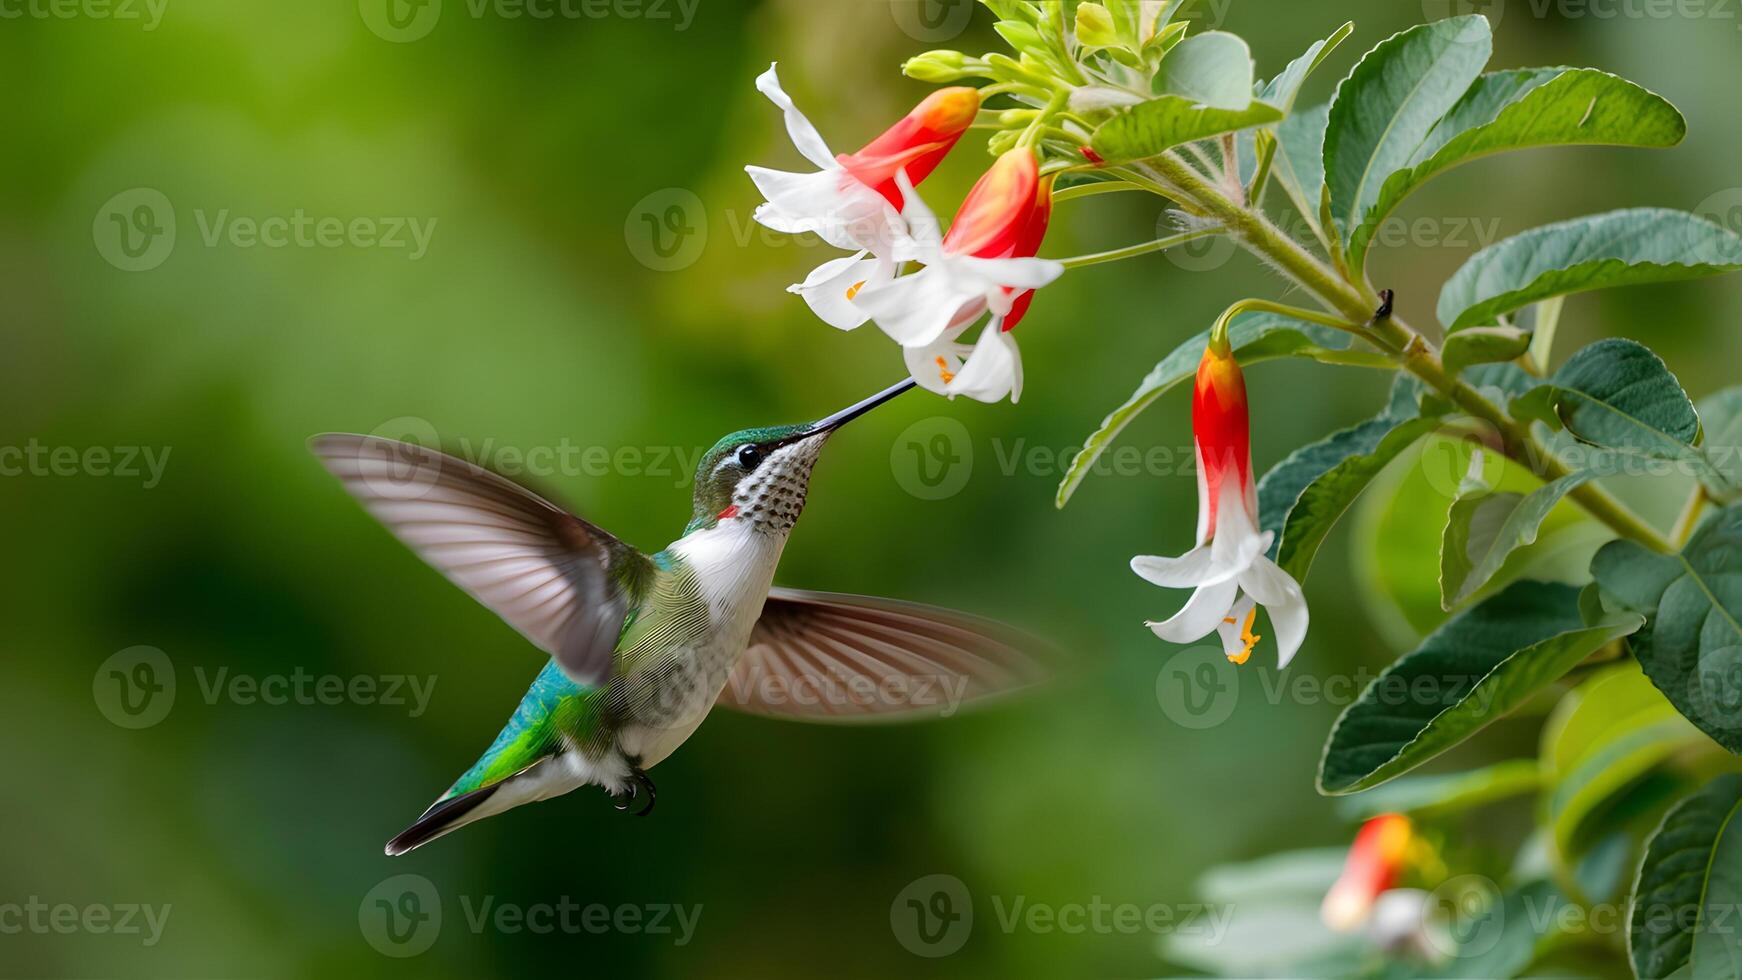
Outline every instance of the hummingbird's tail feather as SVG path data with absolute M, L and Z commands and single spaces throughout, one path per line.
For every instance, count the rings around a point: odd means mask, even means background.
M 502 788 L 503 783 L 495 783 L 484 787 L 441 800 L 433 805 L 410 826 L 388 842 L 385 848 L 386 856 L 399 856 L 488 814 L 475 812 Z

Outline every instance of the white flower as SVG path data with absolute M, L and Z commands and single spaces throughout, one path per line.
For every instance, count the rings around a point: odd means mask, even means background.
M 1249 447 L 1249 426 L 1243 377 L 1231 353 L 1210 348 L 1200 363 L 1194 395 L 1193 418 L 1199 497 L 1197 547 L 1179 557 L 1138 556 L 1131 560 L 1132 571 L 1159 587 L 1194 589 L 1184 608 L 1166 621 L 1147 623 L 1156 636 L 1173 643 L 1192 643 L 1216 631 L 1231 662 L 1244 663 L 1261 637 L 1252 633 L 1258 604 L 1265 607 L 1278 636 L 1279 666 L 1286 667 L 1298 650 L 1307 632 L 1309 616 L 1304 594 L 1293 578 L 1266 556 L 1275 534 L 1260 531 Z

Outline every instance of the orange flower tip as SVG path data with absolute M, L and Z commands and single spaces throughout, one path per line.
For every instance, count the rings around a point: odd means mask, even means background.
M 913 116 L 923 125 L 942 134 L 953 134 L 963 132 L 974 120 L 980 107 L 980 95 L 977 89 L 964 86 L 955 86 L 934 91 L 914 109 Z

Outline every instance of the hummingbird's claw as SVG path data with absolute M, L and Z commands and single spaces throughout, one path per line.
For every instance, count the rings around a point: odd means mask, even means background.
M 647 817 L 654 808 L 656 801 L 656 790 L 654 784 L 645 772 L 637 767 L 632 770 L 632 774 L 635 780 L 646 792 L 647 800 L 646 805 L 635 814 L 640 817 Z
M 635 814 L 643 818 L 651 813 L 656 801 L 656 789 L 650 777 L 640 767 L 631 767 L 630 773 L 632 781 L 628 785 L 625 792 L 616 796 L 614 807 L 620 811 L 627 811 L 633 801 L 644 791 L 648 802 Z

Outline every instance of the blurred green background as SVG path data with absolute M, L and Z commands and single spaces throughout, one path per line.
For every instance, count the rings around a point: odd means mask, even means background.
M 896 67 L 926 47 L 993 48 L 989 14 L 895 0 L 580 4 L 549 20 L 470 0 L 388 14 L 378 0 L 11 2 L 0 21 L 0 124 L 9 138 L 0 181 L 0 446 L 37 449 L 42 464 L 0 479 L 4 544 L 6 801 L 0 815 L 0 904 L 170 907 L 158 942 L 79 926 L 0 932 L 0 971 L 17 976 L 503 975 L 534 970 L 636 976 L 1143 975 L 1167 972 L 1152 931 L 1005 928 L 1012 904 L 1181 906 L 1206 867 L 1289 848 L 1346 843 L 1353 829 L 1312 787 L 1319 747 L 1342 702 L 1288 694 L 1267 645 L 1241 673 L 1226 721 L 1195 728 L 1164 710 L 1157 683 L 1170 652 L 1141 626 L 1179 603 L 1128 573 L 1130 555 L 1184 551 L 1195 523 L 1186 394 L 1178 391 L 1127 432 L 1123 445 L 1171 448 L 1175 462 L 1092 478 L 1062 513 L 1051 505 L 1060 459 L 1172 347 L 1242 295 L 1275 295 L 1281 282 L 1244 255 L 1159 256 L 1076 272 L 1043 293 L 1021 330 L 1028 386 L 1015 407 L 907 396 L 833 442 L 780 572 L 783 584 L 917 599 L 1004 618 L 1059 639 L 1078 656 L 1072 673 L 1040 697 L 928 726 L 830 729 L 718 713 L 656 774 L 663 801 L 652 820 L 627 819 L 594 790 L 509 812 L 396 861 L 380 848 L 478 756 L 541 665 L 537 653 L 376 527 L 302 448 L 321 430 L 422 434 L 511 470 L 530 452 L 528 479 L 631 542 L 655 549 L 688 517 L 689 460 L 726 430 L 817 417 L 901 377 L 899 354 L 875 328 L 837 334 L 781 290 L 832 252 L 756 229 L 744 163 L 797 166 L 774 111 L 750 85 L 770 60 L 838 152 L 856 148 L 925 93 Z M 1485 5 L 1497 22 L 1496 66 L 1591 64 L 1635 79 L 1683 108 L 1693 135 L 1676 151 L 1560 150 L 1478 163 L 1434 184 L 1404 211 L 1429 225 L 1375 265 L 1415 323 L 1429 323 L 1438 285 L 1485 236 L 1627 204 L 1726 212 L 1742 202 L 1735 96 L 1742 71 L 1738 16 L 1610 16 L 1519 0 Z M 1561 350 L 1600 335 L 1634 335 L 1661 351 L 1696 397 L 1732 380 L 1742 349 L 1742 289 L 1722 280 L 1572 299 Z M 1202 4 L 1200 19 L 1248 37 L 1264 76 L 1348 18 L 1358 32 L 1308 89 L 1320 101 L 1362 51 L 1396 30 L 1448 12 L 1443 2 L 1249 3 Z M 1360 582 L 1347 525 L 1306 584 L 1315 626 L 1289 676 L 1351 677 L 1389 662 L 1410 629 Z M 1253 369 L 1257 465 L 1370 413 L 1384 377 L 1307 364 Z M 639 930 L 542 934 L 469 921 L 484 904 L 702 907 L 689 939 Z M 357 696 L 338 704 L 263 704 L 206 689 L 219 676 L 415 677 L 435 685 L 425 711 Z M 912 881 L 939 873 L 959 878 L 974 906 L 972 933 L 951 957 L 916 957 L 891 924 L 892 905 Z M 1153 238 L 1161 206 L 1122 194 L 1061 205 L 1045 254 L 1073 255 Z M 432 883 L 444 914 L 432 947 L 412 959 L 384 956 L 366 924 L 377 885 L 407 872 Z M 163 651 L 177 684 L 166 717 L 137 731 L 111 722 L 114 655 L 141 645 Z M 338 241 L 267 248 L 234 224 L 300 215 L 346 222 Z M 973 135 L 924 190 L 946 215 L 986 161 Z M 947 495 L 917 480 L 916 433 L 957 432 Z M 1529 751 L 1530 721 L 1491 730 L 1462 759 Z M 669 260 L 648 236 L 674 207 L 687 234 Z M 130 447 L 148 447 L 163 469 L 118 473 Z

